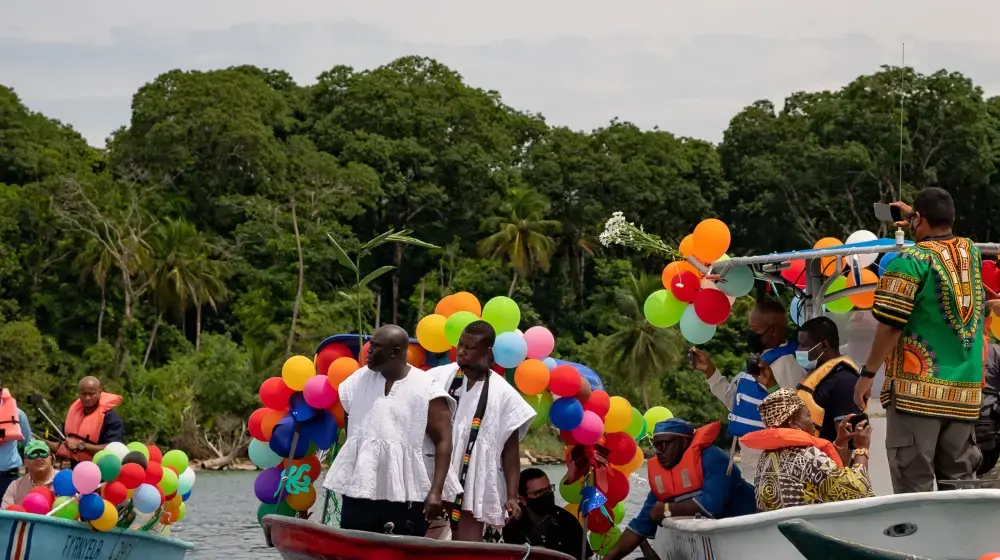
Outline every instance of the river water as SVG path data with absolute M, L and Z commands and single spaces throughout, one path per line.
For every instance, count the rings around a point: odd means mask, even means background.
M 172 529 L 171 536 L 194 543 L 195 547 L 187 556 L 189 560 L 280 560 L 280 555 L 273 549 L 267 548 L 256 515 L 259 504 L 253 493 L 253 483 L 257 473 L 252 471 L 230 472 L 199 472 L 196 485 L 187 506 L 187 517 Z M 641 469 L 631 480 L 631 492 L 626 502 L 626 522 L 637 513 L 648 493 L 648 487 L 645 483 L 645 469 Z M 565 466 L 550 465 L 541 467 L 549 476 L 553 483 L 557 483 L 566 471 Z M 557 502 L 565 504 L 557 492 Z

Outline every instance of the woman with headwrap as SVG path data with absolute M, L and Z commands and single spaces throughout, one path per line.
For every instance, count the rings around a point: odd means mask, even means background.
M 853 431 L 850 427 L 850 417 L 844 419 L 838 426 L 838 442 L 845 444 L 852 438 L 855 444 L 849 466 L 845 467 L 837 447 L 829 441 L 812 435 L 814 426 L 806 403 L 791 389 L 780 389 L 763 400 L 759 409 L 765 429 L 744 436 L 745 445 L 762 451 L 755 483 L 756 504 L 761 512 L 802 505 L 849 500 L 874 496 L 867 469 L 872 428 L 867 421 L 861 421 Z

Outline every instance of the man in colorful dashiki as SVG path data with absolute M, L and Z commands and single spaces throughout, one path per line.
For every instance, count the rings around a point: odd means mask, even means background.
M 885 363 L 885 381 L 879 398 L 886 411 L 886 447 L 894 493 L 932 491 L 937 480 L 939 489 L 951 488 L 941 481 L 972 479 L 982 459 L 972 434 L 980 412 L 983 373 L 985 297 L 981 268 L 982 257 L 972 240 L 954 235 L 955 205 L 949 193 L 939 188 L 926 188 L 917 194 L 912 208 L 898 201 L 892 204 L 902 209 L 905 219 L 896 225 L 909 227 L 915 241 L 888 264 L 876 290 L 873 316 L 879 321 L 867 362 L 862 368 L 855 392 L 855 401 L 863 408 L 867 406 L 875 370 Z
M 745 445 L 763 451 L 755 484 L 756 505 L 761 512 L 796 506 L 849 500 L 874 496 L 867 470 L 872 427 L 863 419 L 852 432 L 849 416 L 842 420 L 838 427 L 842 440 L 853 438 L 855 446 L 849 467 L 845 468 L 837 448 L 830 441 L 814 436 L 814 423 L 806 404 L 793 390 L 781 389 L 764 399 L 759 408 L 766 428 L 743 437 Z

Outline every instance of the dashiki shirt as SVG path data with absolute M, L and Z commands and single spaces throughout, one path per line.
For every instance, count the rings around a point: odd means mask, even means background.
M 898 411 L 927 416 L 974 421 L 979 417 L 983 372 L 985 297 L 981 273 L 981 253 L 968 238 L 953 237 L 945 240 L 923 241 L 905 249 L 889 262 L 876 290 L 873 316 L 882 323 L 903 330 L 899 342 L 886 359 L 885 366 L 886 378 L 879 397 L 884 408 L 894 404 Z
M 817 447 L 790 447 L 772 451 L 764 451 L 760 458 L 754 485 L 757 508 L 762 512 L 795 506 L 844 501 L 874 496 L 866 466 L 857 465 L 847 468 L 841 467 Z

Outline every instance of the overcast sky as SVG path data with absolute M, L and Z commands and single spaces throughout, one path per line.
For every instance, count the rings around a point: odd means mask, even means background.
M 550 124 L 590 130 L 618 117 L 645 127 L 657 126 L 677 134 L 719 141 L 732 115 L 756 99 L 769 98 L 779 103 L 792 91 L 837 88 L 857 76 L 900 61 L 900 43 L 906 42 L 907 64 L 927 73 L 941 68 L 967 73 L 989 93 L 1000 93 L 1000 2 L 993 0 L 843 0 L 836 2 L 789 0 L 505 0 L 167 0 L 14 0 L 5 3 L 0 21 L 0 83 L 14 88 L 29 107 L 71 124 L 98 146 L 110 131 L 129 121 L 131 95 L 144 83 L 170 68 L 207 69 L 243 64 L 285 69 L 304 85 L 322 71 L 340 63 L 369 69 L 410 53 L 433 57 L 459 71 L 470 85 L 500 91 L 508 105 L 543 113 Z

